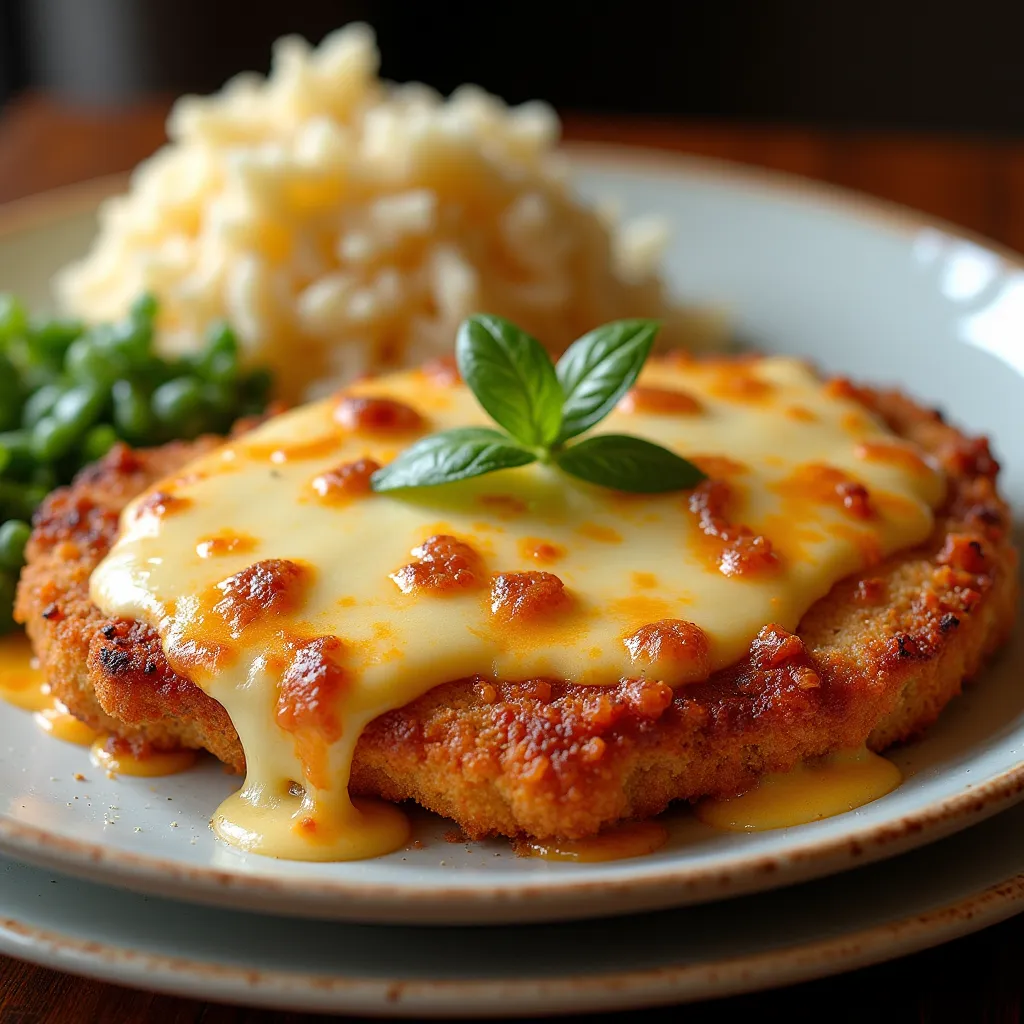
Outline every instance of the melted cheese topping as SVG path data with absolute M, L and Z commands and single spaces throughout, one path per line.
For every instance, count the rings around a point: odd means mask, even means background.
M 706 823 L 728 831 L 761 831 L 797 826 L 848 812 L 884 796 L 895 789 L 902 780 L 901 772 L 892 762 L 864 748 L 838 752 L 830 756 L 800 765 L 791 772 L 765 775 L 752 790 L 732 799 L 704 800 L 696 806 L 697 816 Z
M 384 852 L 405 842 L 406 830 L 394 810 L 350 802 L 347 787 L 354 746 L 367 722 L 444 682 L 476 675 L 511 680 L 544 677 L 600 685 L 646 673 L 678 687 L 740 659 L 766 622 L 794 630 L 804 612 L 841 578 L 927 536 L 945 485 L 941 474 L 838 389 L 822 385 L 801 362 L 774 358 L 733 364 L 651 361 L 638 387 L 598 429 L 648 437 L 698 462 L 714 481 L 691 493 L 628 496 L 578 482 L 538 464 L 436 488 L 380 495 L 368 493 L 368 475 L 426 432 L 489 421 L 463 384 L 415 371 L 361 383 L 345 395 L 288 412 L 200 460 L 135 501 L 122 518 L 122 536 L 92 577 L 92 599 L 106 614 L 143 620 L 158 630 L 171 664 L 224 705 L 238 732 L 248 762 L 245 785 L 214 817 L 220 835 L 243 848 L 286 858 L 342 859 Z

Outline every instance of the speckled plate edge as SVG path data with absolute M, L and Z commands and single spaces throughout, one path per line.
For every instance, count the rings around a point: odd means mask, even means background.
M 197 867 L 68 838 L 0 816 L 0 849 L 18 858 L 103 883 L 113 883 L 129 889 L 220 905 L 237 905 L 240 891 L 254 894 L 262 911 L 324 917 L 323 899 L 345 900 L 345 911 L 328 915 L 344 919 L 401 922 L 417 919 L 408 906 L 460 903 L 448 916 L 451 923 L 474 922 L 480 907 L 501 905 L 502 920 L 517 921 L 593 916 L 599 913 L 634 912 L 737 895 L 801 881 L 904 852 L 979 822 L 1024 798 L 1023 762 L 966 792 L 941 800 L 881 826 L 867 827 L 830 841 L 810 840 L 779 856 L 746 858 L 720 868 L 666 868 L 651 876 L 575 882 L 562 877 L 505 888 L 494 886 L 411 889 L 401 885 L 339 882 L 305 883 Z M 837 207 L 903 233 L 931 227 L 983 246 L 1015 269 L 1024 270 L 1024 258 L 995 243 L 948 223 L 895 204 L 794 175 L 711 158 L 639 148 L 575 142 L 566 147 L 573 161 L 591 168 L 645 173 L 671 179 L 681 175 L 711 179 L 754 191 L 788 194 L 825 209 Z M 115 175 L 31 196 L 0 207 L 0 237 L 83 213 L 126 186 L 127 175 Z M 527 909 L 531 904 L 556 897 L 546 910 Z M 597 910 L 587 904 L 600 894 Z
M 18 919 L 0 916 L 0 952 L 50 968 L 181 997 L 204 998 L 283 1010 L 358 1013 L 395 1017 L 478 1016 L 495 1017 L 644 1008 L 781 987 L 876 964 L 947 942 L 1004 920 L 1024 910 L 1024 874 L 1018 874 L 942 906 L 821 941 L 813 941 L 749 955 L 649 969 L 558 977 L 502 979 L 373 979 L 274 971 L 197 961 L 184 957 L 139 952 L 127 947 L 72 937 Z

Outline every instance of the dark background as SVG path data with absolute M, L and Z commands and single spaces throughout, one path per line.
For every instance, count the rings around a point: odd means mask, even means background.
M 445 90 L 471 80 L 514 101 L 542 97 L 564 110 L 797 123 L 834 127 L 945 130 L 1015 136 L 1024 133 L 1024 2 L 1017 0 L 959 2 L 912 0 L 704 0 L 522 0 L 518 3 L 397 0 L 0 0 L 0 98 L 28 87 L 49 90 L 82 105 L 124 104 L 147 94 L 210 91 L 239 69 L 266 70 L 272 39 L 296 31 L 315 41 L 344 22 L 363 18 L 376 27 L 384 56 L 383 74 L 397 80 L 419 79 Z

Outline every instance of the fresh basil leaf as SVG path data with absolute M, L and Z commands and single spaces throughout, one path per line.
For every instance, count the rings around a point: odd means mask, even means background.
M 499 431 L 481 427 L 467 427 L 452 429 L 425 437 L 408 448 L 392 462 L 374 473 L 371 478 L 371 488 L 377 492 L 407 488 L 433 486 L 487 474 L 498 470 L 522 466 L 536 461 L 536 454 L 518 444 Z
M 559 468 L 570 475 L 594 484 L 622 491 L 641 493 L 659 493 L 692 488 L 706 477 L 699 468 L 668 449 L 638 437 L 608 434 L 593 436 L 555 453 L 554 460 Z
M 460 374 L 486 412 L 518 441 L 529 446 L 548 446 L 555 440 L 561 426 L 563 394 L 550 357 L 539 341 L 507 320 L 490 314 L 480 314 L 468 318 L 460 327 L 456 343 L 456 357 Z
M 617 321 L 599 327 L 581 337 L 568 348 L 557 364 L 556 372 L 565 396 L 562 425 L 557 440 L 561 442 L 580 434 L 605 418 L 634 383 L 649 354 L 660 325 L 659 321 L 634 319 Z

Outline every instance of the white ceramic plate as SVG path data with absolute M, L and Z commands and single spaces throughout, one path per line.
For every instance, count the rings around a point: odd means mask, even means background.
M 0 859 L 0 952 L 63 970 L 171 994 L 290 1009 L 408 1017 L 501 1016 L 614 1010 L 680 1002 L 784 985 L 868 965 L 935 945 L 997 922 L 1024 909 L 1024 805 L 945 840 L 885 862 L 786 890 L 658 913 L 572 924 L 478 928 L 380 927 L 273 917 L 190 905 L 113 890 Z
M 139 890 L 275 912 L 362 920 L 410 923 L 532 921 L 638 911 L 705 900 L 791 883 L 898 852 L 976 822 L 1015 801 L 1024 785 L 1024 648 L 1020 629 L 1015 645 L 922 741 L 893 753 L 907 780 L 894 793 L 853 813 L 798 828 L 749 835 L 713 832 L 682 813 L 674 818 L 669 846 L 646 859 L 586 865 L 516 859 L 503 842 L 453 846 L 443 841 L 444 823 L 424 816 L 417 829 L 422 846 L 372 861 L 344 864 L 288 863 L 241 854 L 218 843 L 206 827 L 209 814 L 235 783 L 214 765 L 164 780 L 109 780 L 86 764 L 84 752 L 42 737 L 20 711 L 0 708 L 0 848 L 22 859 Z M 675 231 L 667 271 L 686 299 L 727 309 L 740 334 L 765 348 L 809 356 L 827 370 L 900 386 L 953 411 L 956 421 L 992 435 L 1006 470 L 1003 484 L 1021 519 L 1024 488 L 1024 267 L 1005 256 L 912 215 L 802 182 L 678 158 L 619 153 L 579 156 L 579 185 L 588 195 L 614 198 L 628 214 L 657 212 Z M 0 238 L 3 285 L 41 299 L 50 273 L 85 247 L 92 229 L 92 195 L 31 203 Z

